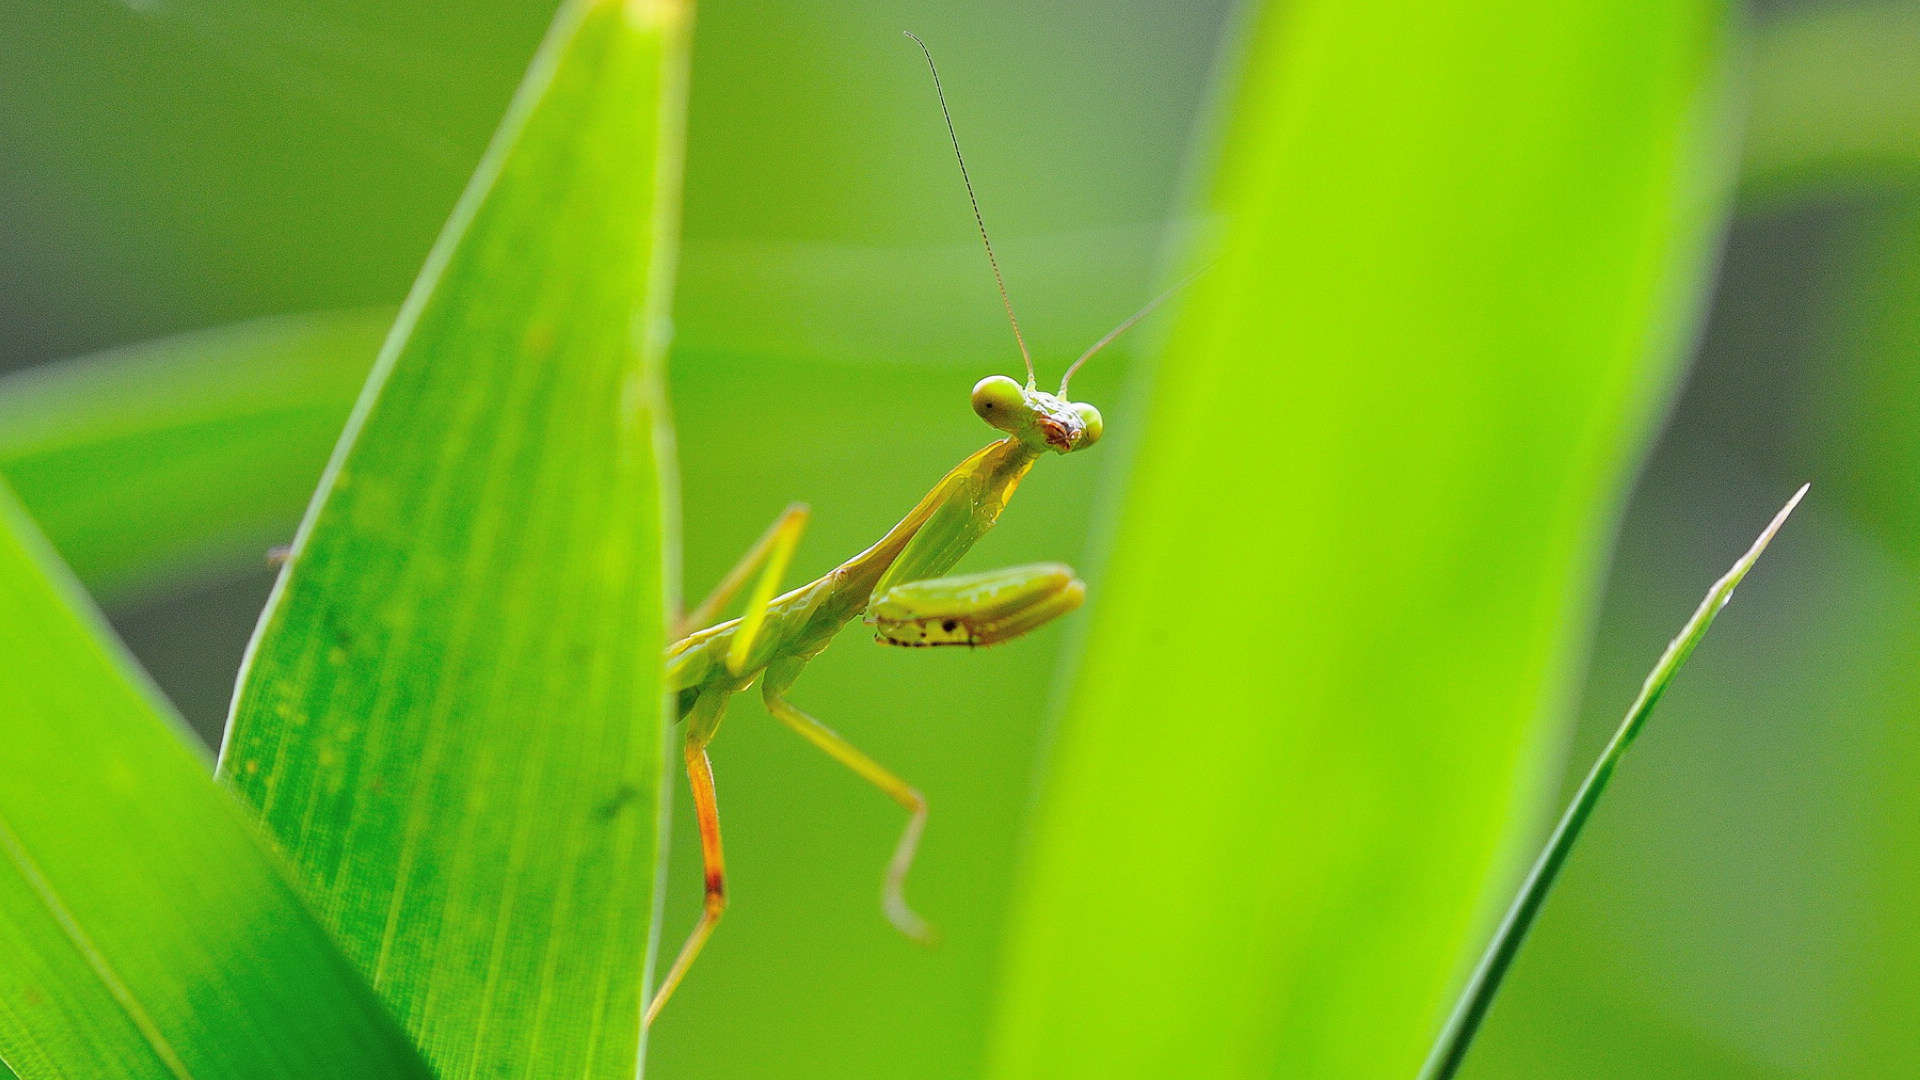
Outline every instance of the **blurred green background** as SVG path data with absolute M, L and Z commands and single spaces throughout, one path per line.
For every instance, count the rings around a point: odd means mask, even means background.
M 1747 151 L 1736 218 L 1689 383 L 1639 481 L 1618 543 L 1566 756 L 1582 770 L 1671 632 L 1785 493 L 1810 478 L 1814 495 L 1678 684 L 1592 825 L 1469 1062 L 1467 1076 L 1845 1077 L 1919 1073 L 1920 942 L 1911 899 L 1920 883 L 1920 676 L 1914 663 L 1920 560 L 1920 14 L 1913 5 L 1767 5 L 1746 17 Z M 829 4 L 707 4 L 698 21 L 673 387 L 682 461 L 687 591 L 702 592 L 789 499 L 816 511 L 794 571 L 811 576 L 869 542 L 984 434 L 963 403 L 971 381 L 1014 360 L 919 55 L 896 32 L 911 27 L 933 46 L 1029 342 L 1051 371 L 1148 297 L 1163 252 L 1198 224 L 1180 212 L 1231 4 L 935 5 L 844 0 Z M 0 364 L 11 369 L 250 317 L 389 306 L 405 292 L 551 15 L 550 4 L 481 0 L 457 11 L 336 0 L 260 8 L 213 0 L 16 5 L 0 43 L 0 205 Z M 714 748 L 735 892 L 727 923 L 650 1042 L 656 1076 L 972 1076 L 979 1072 L 1017 856 L 1066 625 L 979 655 L 878 651 L 852 635 L 810 668 L 794 697 L 930 793 L 935 814 L 913 892 L 947 939 L 931 954 L 897 939 L 877 913 L 874 884 L 898 823 L 896 810 L 740 701 Z M 224 559 L 171 560 L 167 573 L 100 575 L 116 626 L 210 741 L 271 575 L 235 552 L 291 529 L 359 376 L 351 370 L 301 399 L 334 403 L 261 438 L 260 519 Z M 1115 454 L 1048 462 L 970 565 L 1089 559 L 1089 524 L 1117 482 Z M 1136 343 L 1122 343 L 1075 382 L 1121 432 L 1138 411 L 1121 391 Z M 665 940 L 675 942 L 699 904 L 689 810 L 679 804 Z M 45 514 L 72 482 L 27 466 L 13 476 L 30 508 Z M 988 679 L 1036 687 L 1021 705 L 984 711 L 963 690 Z M 384 319 L 377 310 L 343 332 L 370 359 Z M 310 459 L 306 481 L 285 486 L 270 458 Z M 92 557 L 111 567 L 113 534 Z

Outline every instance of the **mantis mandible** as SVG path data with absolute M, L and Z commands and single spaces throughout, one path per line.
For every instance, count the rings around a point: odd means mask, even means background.
M 888 921 L 909 938 L 929 943 L 932 930 L 905 900 L 904 884 L 926 822 L 927 802 L 919 791 L 788 700 L 787 693 L 803 670 L 847 624 L 864 614 L 879 643 L 901 646 L 981 646 L 1010 640 L 1078 608 L 1086 588 L 1064 564 L 1033 564 L 958 576 L 944 576 L 994 524 L 1031 466 L 1047 452 L 1069 454 L 1098 442 L 1104 425 L 1096 407 L 1067 398 L 1069 380 L 1085 361 L 1144 317 L 1180 286 L 1155 299 L 1093 345 L 1069 367 L 1056 394 L 1040 390 L 971 185 L 932 57 L 918 37 L 908 33 L 926 56 L 983 244 L 1027 372 L 1025 385 L 1000 374 L 983 379 L 971 390 L 972 409 L 1005 435 L 958 463 L 879 541 L 817 579 L 775 597 L 808 518 L 806 506 L 790 505 L 703 601 L 681 619 L 665 655 L 667 682 L 684 726 L 683 755 L 696 809 L 705 879 L 703 912 L 646 1009 L 645 1022 L 650 1027 L 711 936 L 726 906 L 724 861 L 713 775 L 707 751 L 731 696 L 759 681 L 764 702 L 773 717 L 897 802 L 910 816 L 885 872 L 882 901 Z M 739 618 L 713 622 L 758 569 L 760 574 Z

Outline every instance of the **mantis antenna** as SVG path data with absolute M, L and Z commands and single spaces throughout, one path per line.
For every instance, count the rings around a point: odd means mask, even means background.
M 1209 263 L 1161 293 L 1087 349 L 1067 370 L 1062 380 L 1058 395 L 1065 398 L 1072 377 L 1086 361 L 1151 313 L 1165 301 L 1183 289 L 1211 267 Z
M 921 39 L 910 31 L 903 31 L 921 50 L 928 63 L 942 111 L 980 234 L 1005 310 L 1025 364 L 1028 376 L 1027 389 L 1033 389 L 1036 384 L 1035 370 L 1016 317 L 971 183 L 937 69 L 929 49 Z

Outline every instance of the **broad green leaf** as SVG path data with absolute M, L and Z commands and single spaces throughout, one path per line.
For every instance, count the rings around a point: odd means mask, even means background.
M 1056 746 L 1024 876 L 993 1053 L 995 1077 L 1407 1077 L 1418 1068 L 1490 904 L 1504 889 L 1541 783 L 1619 496 L 1688 340 L 1732 169 L 1722 120 L 1721 5 L 1704 0 L 1631 10 L 1603 2 L 1383 8 L 1315 1 L 1269 5 L 1252 23 L 1239 90 L 1229 107 L 1217 201 L 1226 218 L 1220 263 L 1196 288 L 1158 369 L 1104 580 L 1097 581 L 1087 651 Z
M 661 844 L 665 702 L 660 676 L 671 547 L 661 369 L 677 213 L 688 11 L 674 2 L 583 2 L 564 7 L 488 155 L 416 284 L 343 438 L 250 651 L 220 766 L 291 854 L 329 923 L 443 1076 L 631 1077 L 635 1072 Z
M 1808 490 L 1804 484 L 1774 518 L 1742 557 L 1710 589 L 1689 620 L 1660 657 L 1622 721 L 1581 784 L 1532 867 L 1473 974 L 1420 1074 L 1422 1080 L 1445 1080 L 1455 1076 L 1489 1007 L 1557 876 L 1624 754 L 1643 729 L 1658 701 L 1732 594 Z
M 0 1073 L 23 1080 L 148 1078 L 262 1080 L 341 1076 L 426 1079 L 428 1071 L 368 987 L 322 930 L 230 796 L 217 788 L 183 728 L 129 660 L 4 486 L 0 488 L 0 958 Z
M 392 318 L 390 310 L 290 316 L 172 337 L 21 373 L 0 382 L 0 469 L 76 573 L 95 595 L 109 599 L 180 574 L 237 563 L 260 564 L 267 549 L 287 542 Z

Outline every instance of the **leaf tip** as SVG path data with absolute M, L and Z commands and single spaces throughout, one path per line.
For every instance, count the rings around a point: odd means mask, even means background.
M 1734 588 L 1754 565 L 1810 489 L 1810 482 L 1802 485 L 1774 516 L 1748 549 L 1713 587 L 1703 605 L 1703 612 L 1709 607 L 1716 610 L 1727 602 Z
M 618 0 L 631 23 L 638 27 L 650 29 L 667 29 L 675 27 L 685 21 L 691 7 L 691 0 Z
M 1811 488 L 1810 481 L 1802 484 L 1799 488 L 1776 514 L 1756 541 L 1749 553 L 1749 561 L 1757 556 L 1767 546 Z

